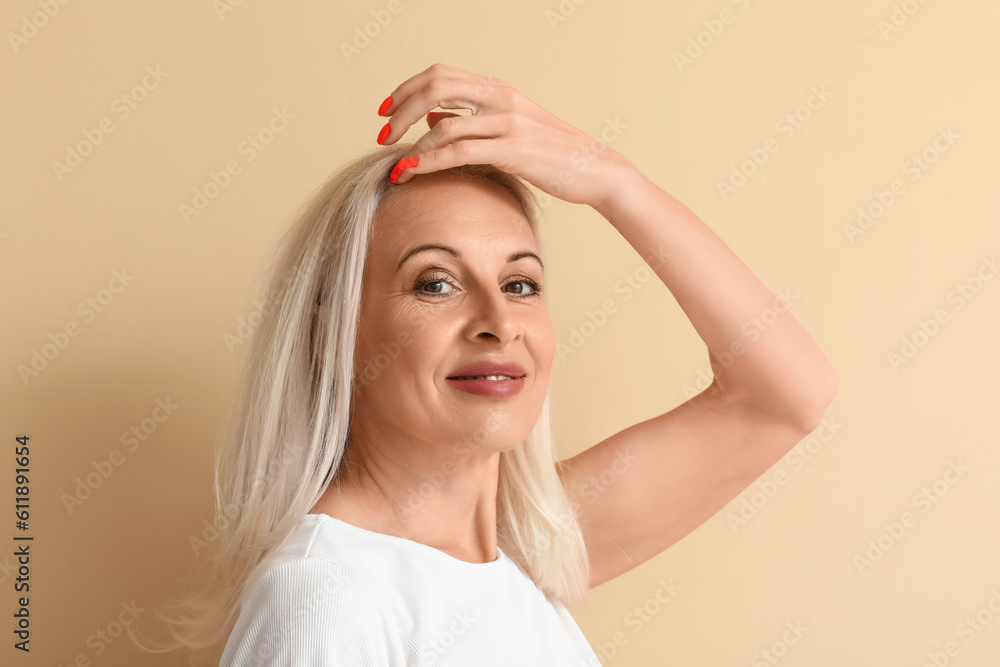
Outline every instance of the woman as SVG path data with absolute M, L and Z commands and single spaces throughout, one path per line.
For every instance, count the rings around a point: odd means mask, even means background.
M 324 186 L 293 229 L 274 279 L 273 304 L 256 331 L 240 409 L 217 469 L 218 564 L 225 586 L 204 644 L 228 636 L 221 665 L 404 664 L 600 665 L 564 604 L 662 552 L 722 508 L 815 427 L 837 389 L 837 375 L 805 330 L 725 244 L 690 211 L 643 176 L 630 161 L 550 114 L 506 83 L 437 63 L 400 84 L 378 111 L 389 119 L 376 140 L 386 147 L 356 160 Z M 544 268 L 536 237 L 537 202 L 519 178 L 564 201 L 589 205 L 601 213 L 647 262 L 672 293 L 707 346 L 716 378 L 706 390 L 674 409 L 625 429 L 566 461 L 555 461 L 548 421 L 548 392 L 555 342 L 544 298 Z M 425 114 L 431 129 L 413 145 L 396 143 Z M 596 501 L 585 491 L 610 469 L 616 476 Z M 744 326 L 760 317 L 771 323 L 764 332 Z M 436 107 L 471 110 L 472 114 L 428 113 Z

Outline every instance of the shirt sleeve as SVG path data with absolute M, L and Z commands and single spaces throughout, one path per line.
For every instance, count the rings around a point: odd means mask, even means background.
M 333 667 L 343 665 L 405 665 L 383 597 L 375 595 L 363 578 L 350 568 L 318 557 L 301 557 L 278 564 L 266 570 L 253 586 L 228 640 L 219 667 Z

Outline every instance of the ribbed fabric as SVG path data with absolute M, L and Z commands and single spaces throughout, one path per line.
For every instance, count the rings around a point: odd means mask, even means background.
M 488 563 L 469 563 L 412 540 L 369 531 L 324 514 L 307 514 L 290 536 L 257 568 L 245 587 L 242 610 L 222 656 L 220 667 L 442 666 L 600 667 L 600 662 L 567 609 L 557 600 L 550 601 L 522 569 L 498 548 L 498 559 Z

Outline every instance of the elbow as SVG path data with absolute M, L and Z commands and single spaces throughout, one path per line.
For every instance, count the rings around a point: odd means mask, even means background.
M 830 366 L 822 374 L 816 374 L 807 388 L 808 393 L 803 398 L 800 404 L 802 408 L 799 412 L 795 425 L 806 434 L 810 433 L 819 427 L 825 415 L 826 410 L 833 400 L 839 388 L 839 376 Z

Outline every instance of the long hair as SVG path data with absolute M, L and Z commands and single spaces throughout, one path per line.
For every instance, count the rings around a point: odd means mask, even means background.
M 237 620 L 251 573 L 280 544 L 318 501 L 336 475 L 347 448 L 354 358 L 368 250 L 376 212 L 402 188 L 389 182 L 387 173 L 413 143 L 399 143 L 361 155 L 332 175 L 308 201 L 272 256 L 265 307 L 252 335 L 240 393 L 229 413 L 225 438 L 215 457 L 213 537 L 188 582 L 207 574 L 200 589 L 158 609 L 156 615 L 168 624 L 170 640 L 144 642 L 129 630 L 134 642 L 148 652 L 213 649 L 228 638 Z M 500 453 L 497 504 L 498 543 L 505 554 L 517 562 L 546 595 L 564 602 L 584 601 L 589 587 L 589 564 L 580 526 L 560 478 L 549 422 L 548 393 L 534 429 L 517 448 Z M 480 179 L 502 186 L 514 198 L 535 232 L 540 208 L 533 192 L 517 177 L 486 164 L 461 166 L 435 172 L 457 178 Z

